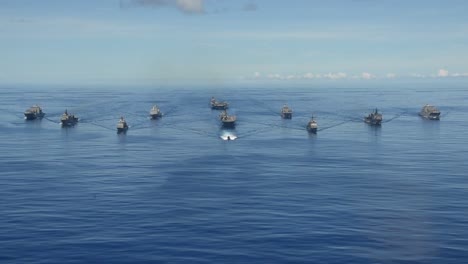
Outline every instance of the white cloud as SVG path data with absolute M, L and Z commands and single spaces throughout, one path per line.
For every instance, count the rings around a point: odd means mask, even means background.
M 410 77 L 413 78 L 429 78 L 448 77 L 446 78 L 454 77 L 468 77 L 468 72 L 462 73 L 457 73 L 449 74 L 448 70 L 441 69 L 438 73 L 438 75 L 427 75 L 416 73 L 409 74 L 403 75 L 398 75 L 394 73 L 388 73 L 379 77 L 371 73 L 367 72 L 363 72 L 357 75 L 352 75 L 342 72 L 331 72 L 323 74 L 317 73 L 308 72 L 299 74 L 282 74 L 278 73 L 262 74 L 259 72 L 254 72 L 251 78 L 254 79 L 286 80 L 310 80 L 315 79 L 317 80 L 322 79 L 335 80 L 348 79 L 361 80 L 384 79 L 390 79 Z
M 347 74 L 342 72 L 337 72 L 339 73 L 329 73 L 324 75 L 323 77 L 329 79 L 342 79 L 347 77 Z
M 315 78 L 315 75 L 312 73 L 305 73 L 302 77 L 305 79 L 311 79 Z
M 130 2 L 121 2 L 121 8 L 129 7 L 134 6 L 151 7 L 155 8 L 166 7 L 174 7 L 185 13 L 192 14 L 200 14 L 205 12 L 204 7 L 204 0 L 129 0 Z
M 283 79 L 283 77 L 279 74 L 269 74 L 268 73 L 267 78 L 272 79 Z
M 311 72 L 307 73 L 301 74 L 292 74 L 284 75 L 276 73 L 274 74 L 268 74 L 267 73 L 266 78 L 270 79 L 283 80 L 306 79 L 333 79 L 331 80 L 342 79 L 346 78 L 349 76 L 345 73 L 341 72 L 334 73 L 320 74 L 309 73 Z M 254 74 L 254 78 L 257 79 L 261 78 L 261 77 L 260 73 L 256 72 Z
M 176 4 L 178 8 L 184 12 L 189 13 L 203 13 L 204 11 L 204 1 L 202 0 L 176 0 Z
M 372 79 L 377 77 L 369 73 L 365 72 L 360 75 L 349 75 L 343 72 L 331 72 L 323 74 L 317 73 L 313 73 L 309 72 L 301 74 L 286 74 L 272 73 L 263 75 L 259 72 L 254 72 L 252 78 L 255 79 L 263 79 L 263 78 L 275 80 L 290 80 L 325 79 L 333 80 L 348 79 Z
M 361 74 L 361 78 L 364 79 L 368 80 L 371 79 L 375 78 L 375 76 L 370 73 L 366 72 L 364 72 Z
M 410 77 L 419 78 L 425 78 L 428 76 L 421 74 L 417 73 L 414 73 L 410 74 Z
M 440 77 L 448 77 L 449 75 L 449 74 L 448 70 L 444 69 L 440 69 L 438 72 L 437 76 Z
M 453 74 L 449 75 L 452 77 L 468 77 L 468 73 L 455 73 Z

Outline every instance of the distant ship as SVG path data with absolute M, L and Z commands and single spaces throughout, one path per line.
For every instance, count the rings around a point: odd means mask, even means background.
M 74 115 L 68 114 L 67 110 L 65 110 L 61 117 L 61 125 L 64 127 L 69 127 L 73 126 L 78 122 L 79 118 Z
M 291 119 L 292 117 L 292 109 L 290 108 L 286 105 L 285 104 L 281 110 L 281 117 L 284 119 Z
M 440 118 L 440 111 L 434 106 L 426 104 L 421 110 L 419 114 L 421 116 L 430 120 L 439 120 Z
M 237 116 L 230 116 L 228 115 L 226 110 L 224 110 L 220 115 L 220 119 L 222 123 L 222 126 L 226 128 L 231 128 L 235 127 L 236 117 Z
M 371 125 L 381 125 L 383 119 L 382 114 L 378 113 L 378 109 L 375 109 L 374 112 L 371 113 L 367 116 L 364 119 L 365 122 Z
M 44 117 L 45 113 L 41 110 L 43 109 L 37 105 L 34 105 L 28 109 L 24 112 L 24 115 L 26 120 L 32 120 Z
M 315 121 L 313 115 L 311 119 L 308 123 L 306 127 L 306 128 L 309 133 L 313 133 L 315 134 L 317 132 L 318 126 L 317 122 Z
M 162 117 L 162 113 L 158 107 L 156 106 L 158 105 L 154 105 L 151 109 L 150 111 L 150 115 L 151 119 L 157 119 L 161 117 Z
M 217 100 L 213 97 L 212 96 L 210 103 L 212 109 L 219 110 L 224 110 L 228 109 L 229 105 L 227 102 L 225 102 L 215 101 Z
M 128 126 L 126 122 L 123 117 L 120 117 L 119 121 L 117 125 L 117 133 L 124 133 L 128 130 Z

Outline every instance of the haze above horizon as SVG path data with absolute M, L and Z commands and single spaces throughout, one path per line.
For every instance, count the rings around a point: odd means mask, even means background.
M 2 55 L 0 62 L 0 83 L 123 84 L 176 84 L 214 85 L 221 83 L 246 83 L 257 85 L 268 83 L 288 84 L 339 81 L 350 81 L 383 83 L 392 80 L 424 79 L 431 80 L 454 80 L 468 84 L 468 20 L 466 13 L 468 2 L 456 0 L 448 1 L 371 1 L 367 0 L 319 1 L 296 0 L 288 1 L 244 0 L 240 1 L 206 0 L 139 0 L 61 1 L 5 0 L 0 2 L 0 48 Z

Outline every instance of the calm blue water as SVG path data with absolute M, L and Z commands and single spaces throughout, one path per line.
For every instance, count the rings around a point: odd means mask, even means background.
M 467 90 L 446 88 L 438 89 L 399 88 L 363 89 L 197 89 L 60 89 L 16 88 L 3 87 L 0 91 L 1 103 L 0 119 L 0 263 L 463 263 L 468 261 L 468 95 Z M 221 141 L 217 111 L 209 110 L 208 103 L 211 96 L 230 101 L 230 113 L 238 115 L 238 126 L 234 132 L 239 138 L 235 141 Z M 425 103 L 436 104 L 443 113 L 440 122 L 423 120 L 416 114 Z M 25 122 L 21 113 L 36 102 L 42 106 L 48 116 L 41 121 Z M 379 129 L 362 123 L 362 117 L 377 106 L 387 120 Z M 82 118 L 77 127 L 61 129 L 57 121 L 65 108 Z M 317 135 L 308 135 L 304 128 L 312 112 L 316 116 L 320 129 Z M 148 120 L 147 114 L 155 102 L 167 114 L 159 121 Z M 122 114 L 131 127 L 126 135 L 116 135 L 115 125 Z M 294 109 L 293 120 L 280 120 L 279 110 L 285 102 Z

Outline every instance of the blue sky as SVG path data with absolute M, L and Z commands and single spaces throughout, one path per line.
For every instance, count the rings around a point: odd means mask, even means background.
M 0 83 L 39 83 L 164 84 L 193 83 L 208 84 L 244 82 L 261 83 L 274 81 L 283 83 L 345 80 L 374 81 L 384 82 L 397 79 L 451 79 L 468 80 L 468 1 L 336 0 L 319 1 L 309 0 L 119 0 L 83 0 L 79 1 L 45 0 L 0 0 Z

